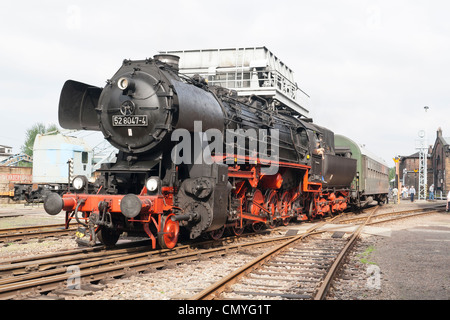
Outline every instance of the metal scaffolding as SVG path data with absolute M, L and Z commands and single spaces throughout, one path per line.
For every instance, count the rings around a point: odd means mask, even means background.
M 428 150 L 427 145 L 426 134 L 424 130 L 420 130 L 418 135 L 420 139 L 417 140 L 416 149 L 420 150 L 419 151 L 419 173 L 418 200 L 426 200 L 427 194 L 427 164 Z
M 419 184 L 418 199 L 421 200 L 426 200 L 427 194 L 427 156 L 428 150 L 426 149 L 421 149 L 419 153 Z
M 426 200 L 427 196 L 427 188 L 428 190 L 427 181 L 427 169 L 428 149 L 426 131 L 421 129 L 418 133 L 419 138 L 418 142 L 419 156 L 419 183 L 418 200 Z M 425 114 L 430 109 L 428 106 L 424 106 Z M 424 119 L 426 123 L 426 116 Z

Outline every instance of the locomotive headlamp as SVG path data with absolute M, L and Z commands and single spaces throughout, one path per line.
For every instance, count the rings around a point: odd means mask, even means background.
M 129 86 L 129 80 L 127 78 L 123 77 L 121 78 L 117 81 L 117 85 L 119 89 L 124 90 Z
M 153 192 L 157 191 L 159 186 L 160 182 L 159 178 L 155 177 L 150 177 L 146 182 L 146 187 L 149 192 Z
M 77 176 L 73 179 L 72 184 L 73 188 L 78 191 L 82 190 L 86 185 L 87 184 L 86 177 L 82 176 Z
M 127 92 L 134 92 L 135 88 L 135 84 L 133 80 L 127 77 L 122 77 L 117 81 L 117 85 L 119 89 L 123 91 L 127 90 Z

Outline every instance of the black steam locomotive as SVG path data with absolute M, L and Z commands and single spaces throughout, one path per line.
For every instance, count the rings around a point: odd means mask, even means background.
M 103 166 L 95 184 L 90 184 L 81 176 L 72 180 L 76 192 L 60 196 L 54 193 L 45 200 L 45 209 L 51 215 L 66 211 L 66 225 L 74 218 L 85 227 L 86 242 L 94 244 L 97 238 L 106 245 L 114 245 L 122 232 L 148 234 L 155 249 L 157 243 L 163 248 L 174 248 L 181 233 L 193 239 L 205 234 L 218 239 L 226 228 L 239 235 L 246 227 L 255 230 L 280 224 L 288 224 L 291 219 L 302 220 L 342 212 L 357 199 L 352 185 L 356 172 L 356 160 L 349 157 L 349 150 L 335 149 L 333 132 L 317 125 L 289 109 L 257 96 L 242 98 L 234 91 L 219 87 L 209 86 L 201 76 L 185 77 L 178 72 L 178 56 L 159 55 L 151 59 L 136 61 L 125 60 L 120 68 L 103 89 L 70 80 L 66 82 L 62 90 L 59 108 L 59 120 L 61 127 L 69 129 L 101 130 L 105 138 L 119 150 L 116 163 Z

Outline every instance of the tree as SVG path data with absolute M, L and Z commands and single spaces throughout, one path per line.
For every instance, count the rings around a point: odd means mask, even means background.
M 42 123 L 35 123 L 31 128 L 27 129 L 26 134 L 25 142 L 24 143 L 21 147 L 21 152 L 26 154 L 30 156 L 33 156 L 33 147 L 35 139 L 38 134 L 42 134 L 49 133 L 55 134 L 59 133 L 59 130 L 57 126 L 53 124 L 51 124 L 47 127 Z
M 390 180 L 395 179 L 396 174 L 395 172 L 396 168 L 394 167 L 390 168 L 389 169 L 389 181 L 392 181 Z

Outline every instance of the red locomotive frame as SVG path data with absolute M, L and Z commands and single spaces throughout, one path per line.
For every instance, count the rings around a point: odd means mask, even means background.
M 237 219 L 217 230 L 210 232 L 210 236 L 215 239 L 222 237 L 225 227 L 229 227 L 236 235 L 240 235 L 246 226 L 250 226 L 254 231 L 263 226 L 274 227 L 277 223 L 288 224 L 291 219 L 304 220 L 342 212 L 346 209 L 349 202 L 349 190 L 344 189 L 334 192 L 322 189 L 322 183 L 308 181 L 310 166 L 295 163 L 283 162 L 278 163 L 280 170 L 293 170 L 297 173 L 304 175 L 300 187 L 289 190 L 285 190 L 280 194 L 282 178 L 280 173 L 268 176 L 260 173 L 263 165 L 268 165 L 265 161 L 258 158 L 245 157 L 245 170 L 237 163 L 238 157 L 231 155 L 215 156 L 216 161 L 234 160 L 235 164 L 228 167 L 228 176 L 230 180 L 239 180 L 233 187 L 232 196 L 240 201 Z M 157 242 L 162 248 L 172 249 L 177 244 L 180 228 L 175 212 L 183 211 L 174 205 L 174 196 L 177 191 L 175 187 L 162 187 L 160 193 L 155 195 L 149 195 L 145 186 L 137 197 L 141 205 L 139 215 L 133 218 L 128 218 L 128 222 L 141 223 L 145 232 L 152 242 L 152 246 L 155 250 Z M 121 201 L 127 195 L 119 195 L 99 194 L 101 187 L 96 194 L 77 193 L 67 193 L 62 196 L 62 208 L 66 213 L 66 229 L 72 219 L 88 221 L 92 214 L 122 214 Z M 94 232 L 98 233 L 102 227 L 97 225 Z M 252 196 L 250 201 L 246 200 L 250 191 Z M 82 217 L 78 217 L 79 212 L 83 213 Z M 152 227 L 157 233 L 151 231 Z M 260 190 L 266 190 L 265 194 Z

